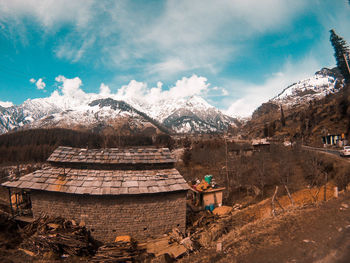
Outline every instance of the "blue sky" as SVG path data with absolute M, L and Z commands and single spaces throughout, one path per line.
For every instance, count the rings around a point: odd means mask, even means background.
M 166 91 L 177 85 L 177 80 L 203 77 L 205 81 L 193 81 L 194 89 L 184 95 L 201 95 L 215 106 L 234 115 L 246 116 L 259 104 L 273 97 L 289 84 L 312 75 L 321 68 L 334 66 L 333 50 L 329 42 L 329 29 L 334 28 L 338 34 L 350 41 L 350 8 L 346 0 L 282 0 L 180 1 L 115 1 L 93 0 L 0 0 L 0 101 L 18 104 L 29 98 L 48 97 L 54 91 L 62 92 L 61 82 L 56 80 L 58 75 L 69 79 L 77 77 L 83 82 L 81 88 L 87 93 L 98 93 L 103 82 L 114 93 L 121 92 L 122 87 L 132 89 L 133 84 L 142 82 L 145 93 L 162 82 L 162 90 Z

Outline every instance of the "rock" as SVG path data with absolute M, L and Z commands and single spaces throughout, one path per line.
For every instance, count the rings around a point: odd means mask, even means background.
M 222 207 L 218 207 L 213 210 L 213 214 L 220 216 L 223 216 L 229 214 L 232 210 L 234 208 L 227 206 L 220 206 Z
M 126 235 L 127 236 L 117 236 L 114 242 L 122 242 L 131 243 L 131 241 L 132 241 L 130 236 Z

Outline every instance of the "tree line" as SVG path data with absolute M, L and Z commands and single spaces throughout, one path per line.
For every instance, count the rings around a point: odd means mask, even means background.
M 160 134 L 152 137 L 141 134 L 137 134 L 128 136 L 110 135 L 104 135 L 97 133 L 86 131 L 79 131 L 60 128 L 53 128 L 51 129 L 36 129 L 19 131 L 11 133 L 4 134 L 0 136 L 0 164 L 13 164 L 33 162 L 44 162 L 54 150 L 59 146 L 65 146 L 87 148 L 100 148 L 121 147 L 144 146 L 173 147 L 173 142 L 170 136 L 165 134 Z

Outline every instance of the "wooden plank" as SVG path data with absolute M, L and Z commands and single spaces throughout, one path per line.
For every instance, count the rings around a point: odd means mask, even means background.
M 36 220 L 32 217 L 28 216 L 17 216 L 13 218 L 17 221 L 19 221 L 29 223 L 31 223 L 35 221 Z

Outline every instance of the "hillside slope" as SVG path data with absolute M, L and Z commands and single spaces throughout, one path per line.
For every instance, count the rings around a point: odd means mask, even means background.
M 242 134 L 246 134 L 249 137 L 272 137 L 282 140 L 299 140 L 314 145 L 321 146 L 321 137 L 329 133 L 342 134 L 349 135 L 350 128 L 349 87 L 336 86 L 341 84 L 333 84 L 336 83 L 342 83 L 342 79 L 337 78 L 334 83 L 331 77 L 324 77 L 320 78 L 317 72 L 314 78 L 320 80 L 321 86 L 303 85 L 297 89 L 295 85 L 292 85 L 277 96 L 268 102 L 263 104 L 255 110 L 250 121 L 248 121 L 242 130 Z M 332 80 L 325 85 L 325 79 Z M 292 90 L 287 92 L 288 88 Z M 285 96 L 282 94 L 290 94 Z M 302 91 L 308 91 L 303 93 Z

